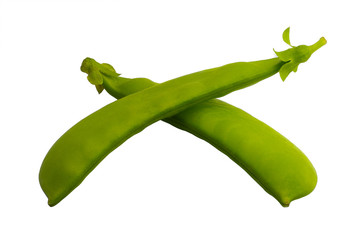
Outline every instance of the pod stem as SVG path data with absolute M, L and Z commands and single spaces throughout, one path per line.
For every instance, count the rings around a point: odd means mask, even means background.
M 313 53 L 319 49 L 327 43 L 327 40 L 323 37 L 321 37 L 317 42 L 310 46 L 309 47 L 311 54 Z
M 103 85 L 104 81 L 104 77 L 117 77 L 121 74 L 116 73 L 115 69 L 109 64 L 105 63 L 100 64 L 98 62 L 91 58 L 87 57 L 83 61 L 80 68 L 82 72 L 86 73 L 88 74 L 87 78 L 91 84 L 95 85 L 96 88 L 99 94 L 104 90 L 104 86 Z
M 291 48 L 284 51 L 278 52 L 274 50 L 276 54 L 281 61 L 286 62 L 281 68 L 279 72 L 282 80 L 284 81 L 291 72 L 296 72 L 300 63 L 304 63 L 310 58 L 312 54 L 327 43 L 326 39 L 322 36 L 315 44 L 308 46 L 304 45 L 300 45 L 295 47 L 290 44 L 290 37 L 289 39 L 290 28 L 287 28 L 283 34 L 283 38 L 284 42 L 288 44 Z

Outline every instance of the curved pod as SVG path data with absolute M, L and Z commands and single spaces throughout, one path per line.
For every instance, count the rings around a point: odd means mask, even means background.
M 304 153 L 292 143 L 282 135 L 272 128 L 244 111 L 223 101 L 216 99 L 213 99 L 197 104 L 171 117 L 162 120 L 178 128 L 186 131 L 206 141 L 222 152 L 240 166 L 267 192 L 280 202 L 281 206 L 289 206 L 290 202 L 294 200 L 305 196 L 312 192 L 316 185 L 317 181 L 317 175 L 315 169 Z M 103 75 L 103 86 L 106 91 L 116 98 L 121 98 L 157 84 L 146 78 L 138 78 L 130 79 L 117 76 L 109 76 Z

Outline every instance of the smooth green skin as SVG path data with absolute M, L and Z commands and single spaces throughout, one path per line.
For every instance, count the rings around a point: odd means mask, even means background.
M 213 99 L 197 104 L 171 117 L 162 120 L 178 128 L 186 131 L 206 141 L 225 154 L 242 168 L 257 182 L 284 207 L 289 206 L 290 202 L 296 199 L 306 196 L 314 190 L 317 182 L 317 174 L 312 164 L 300 149 L 279 133 L 269 126 L 244 111 L 218 99 Z M 103 86 L 107 92 L 118 99 L 150 87 L 158 84 L 146 78 L 137 78 L 131 79 L 120 77 L 112 77 L 104 76 Z
M 254 84 L 277 73 L 282 71 L 283 67 L 304 56 L 302 55 L 292 60 L 282 61 L 280 57 L 261 61 L 232 63 L 224 66 L 198 72 L 180 77 L 143 90 L 116 101 L 102 108 L 80 121 L 60 137 L 49 150 L 42 164 L 39 175 L 40 184 L 48 199 L 48 204 L 53 207 L 75 189 L 98 164 L 111 152 L 132 136 L 157 121 L 174 115 L 198 103 L 223 96 L 231 92 Z M 89 80 L 98 81 L 99 74 L 93 69 L 94 61 L 88 58 L 83 61 L 82 70 L 89 73 Z M 106 74 L 113 75 L 112 70 L 103 69 Z M 312 53 L 305 52 L 307 59 Z M 296 51 L 300 46 L 290 50 Z

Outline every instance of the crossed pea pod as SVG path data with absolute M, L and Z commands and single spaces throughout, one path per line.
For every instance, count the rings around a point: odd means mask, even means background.
M 48 199 L 48 205 L 54 206 L 71 193 L 104 158 L 128 139 L 156 121 L 163 120 L 208 142 L 228 156 L 242 168 L 283 206 L 289 206 L 290 202 L 311 193 L 316 186 L 317 176 L 314 167 L 305 155 L 292 143 L 269 126 L 241 110 L 216 98 L 223 96 L 231 92 L 250 86 L 279 72 L 283 82 L 292 71 L 296 72 L 300 63 L 306 62 L 315 51 L 327 43 L 324 37 L 312 45 L 291 46 L 289 39 L 289 29 L 285 29 L 282 39 L 292 47 L 282 52 L 276 52 L 277 58 L 250 62 L 238 62 L 186 75 L 158 84 L 144 78 L 129 79 L 120 77 L 110 64 L 101 64 L 90 58 L 85 58 L 80 69 L 88 75 L 88 79 L 100 92 L 104 89 L 118 99 L 83 119 L 62 135 L 49 150 L 42 164 L 39 175 L 40 184 Z

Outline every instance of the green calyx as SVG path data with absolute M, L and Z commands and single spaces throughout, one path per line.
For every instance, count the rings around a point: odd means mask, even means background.
M 120 75 L 121 74 L 116 73 L 115 69 L 109 64 L 105 63 L 100 64 L 93 59 L 91 58 L 85 58 L 82 63 L 81 67 L 81 71 L 88 74 L 87 78 L 91 84 L 95 85 L 96 88 L 99 94 L 100 93 L 104 90 L 103 84 L 104 80 L 103 78 L 107 76 L 111 77 L 115 76 L 116 77 Z
M 311 56 L 314 52 L 323 46 L 327 43 L 326 39 L 323 37 L 318 40 L 315 44 L 309 46 L 305 45 L 302 45 L 295 47 L 291 45 L 290 40 L 289 34 L 290 32 L 290 28 L 287 28 L 283 33 L 283 38 L 284 42 L 288 44 L 291 48 L 284 51 L 278 52 L 274 50 L 276 54 L 281 61 L 286 62 L 281 68 L 279 72 L 282 80 L 284 81 L 291 72 L 296 72 L 300 63 L 306 62 Z

